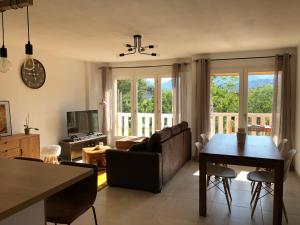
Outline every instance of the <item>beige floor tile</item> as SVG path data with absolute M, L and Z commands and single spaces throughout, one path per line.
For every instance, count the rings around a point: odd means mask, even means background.
M 208 201 L 207 205 L 208 209 L 207 217 L 199 217 L 199 176 L 197 176 L 198 166 L 197 162 L 191 161 L 186 164 L 168 183 L 163 189 L 161 193 L 155 194 L 149 192 L 113 187 L 107 187 L 99 192 L 95 204 L 99 225 L 202 225 L 272 225 L 272 210 L 273 204 L 272 197 L 268 196 L 260 200 L 258 204 L 253 218 L 251 218 L 251 209 L 249 204 L 251 197 L 250 191 L 251 189 L 250 183 L 242 180 L 233 180 L 231 184 L 231 191 L 233 199 L 231 207 L 232 210 L 231 215 L 228 210 L 225 197 L 223 193 L 214 189 L 210 190 L 207 195 Z M 284 198 L 289 216 L 289 225 L 300 225 L 300 179 L 295 173 L 291 173 L 284 187 Z M 77 219 L 72 225 L 94 225 L 93 215 L 91 209 Z M 239 173 L 242 171 L 251 171 L 255 168 L 245 167 L 239 167 L 228 165 Z

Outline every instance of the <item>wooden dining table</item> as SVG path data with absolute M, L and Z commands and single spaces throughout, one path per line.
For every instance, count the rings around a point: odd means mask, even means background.
M 282 225 L 283 191 L 283 180 L 284 160 L 273 141 L 272 137 L 266 136 L 253 136 L 247 135 L 245 144 L 238 144 L 236 134 L 216 134 L 208 143 L 200 154 L 199 157 L 199 168 L 200 172 L 199 187 L 199 216 L 206 216 L 207 212 L 207 193 L 206 180 L 207 162 L 215 163 L 219 163 L 266 168 L 274 169 L 275 175 L 274 193 L 273 214 L 273 225 Z

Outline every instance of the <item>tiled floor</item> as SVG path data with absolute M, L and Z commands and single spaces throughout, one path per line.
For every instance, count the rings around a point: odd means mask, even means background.
M 255 216 L 251 219 L 250 197 L 250 182 L 234 180 L 231 185 L 232 197 L 233 197 L 232 208 L 232 213 L 229 215 L 224 194 L 214 189 L 210 190 L 208 194 L 208 216 L 205 218 L 198 216 L 198 187 L 199 177 L 195 174 L 198 170 L 198 163 L 190 161 L 172 179 L 164 188 L 162 192 L 158 194 L 120 188 L 106 188 L 99 192 L 95 204 L 99 225 L 164 225 L 221 225 L 246 225 L 250 224 L 261 225 L 265 225 L 272 224 L 272 197 L 266 197 L 260 201 L 255 212 Z M 290 225 L 300 225 L 300 178 L 294 173 L 290 173 L 289 177 L 284 187 L 284 199 L 288 214 Z M 94 225 L 91 209 L 75 221 L 72 225 Z M 251 170 L 252 168 L 233 167 L 237 170 Z M 286 224 L 284 220 L 283 224 Z

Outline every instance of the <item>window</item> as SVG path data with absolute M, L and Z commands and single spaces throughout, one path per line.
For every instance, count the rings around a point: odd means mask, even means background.
M 245 128 L 250 135 L 271 135 L 272 131 L 272 117 L 274 82 L 274 72 L 262 71 L 239 71 L 241 72 L 215 73 L 211 74 L 211 135 L 218 133 L 235 133 L 239 127 Z
M 119 136 L 128 136 L 132 135 L 132 128 L 131 124 L 132 116 L 131 112 L 132 108 L 131 91 L 131 81 L 129 80 L 116 80 L 116 85 L 117 83 L 116 90 L 116 95 L 117 99 L 116 110 L 116 135 Z
M 115 136 L 128 136 L 132 135 L 141 136 L 151 136 L 154 132 L 168 126 L 172 126 L 173 121 L 172 114 L 172 80 L 170 76 L 132 76 L 134 77 L 123 79 L 116 78 L 114 82 L 115 96 Z

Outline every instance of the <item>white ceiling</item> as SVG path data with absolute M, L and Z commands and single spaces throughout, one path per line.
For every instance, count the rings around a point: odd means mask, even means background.
M 188 57 L 196 54 L 235 51 L 254 50 L 298 46 L 300 42 L 300 0 L 294 0 L 165 0 L 34 0 L 34 6 L 30 8 L 32 42 L 35 49 L 39 49 L 60 55 L 82 60 L 102 62 L 133 61 L 139 60 L 179 58 Z M 26 41 L 26 9 L 18 10 L 11 10 L 5 13 L 6 37 L 6 46 L 23 47 Z M 123 44 L 132 42 L 132 34 L 143 34 L 143 44 L 158 44 L 157 52 L 161 55 L 158 57 L 144 56 L 138 55 L 121 58 L 116 56 L 125 50 Z

